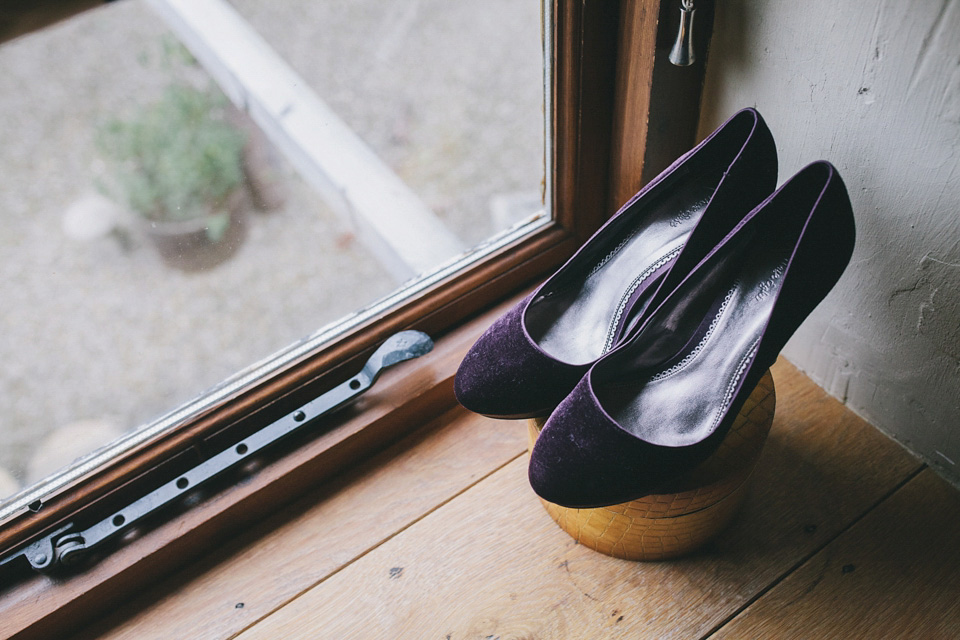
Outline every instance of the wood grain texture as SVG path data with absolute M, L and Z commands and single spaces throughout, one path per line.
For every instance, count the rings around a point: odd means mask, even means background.
M 918 462 L 829 397 L 783 361 L 774 368 L 780 408 L 743 510 L 730 528 L 698 554 L 680 561 L 641 564 L 609 558 L 577 544 L 546 515 L 526 482 L 526 456 L 515 461 L 243 633 L 240 638 L 437 638 L 516 637 L 559 638 L 689 638 L 703 636 L 859 517 L 919 467 Z
M 611 201 L 616 209 L 695 143 L 708 47 L 713 26 L 713 0 L 697 0 L 693 34 L 697 60 L 692 66 L 680 68 L 669 62 L 668 56 L 678 30 L 680 12 L 679 3 L 648 0 L 623 0 L 621 7 L 620 55 L 617 70 L 611 166 Z
M 616 209 L 625 202 L 642 186 L 643 168 L 649 124 L 651 93 L 657 48 L 658 16 L 662 2 L 649 2 L 645 0 L 624 0 L 621 4 L 620 35 L 619 42 L 621 63 L 617 69 L 615 108 L 613 126 L 610 197 L 613 205 Z
M 804 565 L 711 637 L 717 640 L 738 638 L 899 639 L 944 639 L 960 637 L 960 545 L 956 544 L 960 529 L 960 493 L 926 469 Z
M 679 2 L 662 2 L 659 9 L 659 27 L 657 32 L 656 55 L 652 79 L 656 91 L 651 92 L 649 108 L 650 117 L 640 183 L 645 185 L 683 153 L 693 147 L 698 138 L 694 132 L 700 118 L 700 108 L 708 51 L 713 29 L 714 0 L 697 0 L 692 34 L 696 59 L 693 65 L 686 67 L 675 66 L 668 60 L 668 54 L 674 43 L 679 27 L 680 17 Z M 676 128 L 682 123 L 683 129 Z
M 605 0 L 601 2 L 583 2 L 579 0 L 550 0 L 554 6 L 554 32 L 552 66 L 552 145 L 549 150 L 552 173 L 547 179 L 552 189 L 551 199 L 552 213 L 564 228 L 572 232 L 579 246 L 610 216 L 608 194 L 615 74 L 617 67 L 617 35 L 620 0 Z M 696 122 L 687 126 L 695 131 Z
M 442 418 L 443 427 L 422 429 L 348 475 L 318 490 L 260 525 L 243 533 L 239 538 L 134 600 L 103 622 L 82 633 L 79 638 L 166 640 L 173 638 L 229 638 L 342 567 L 524 451 L 526 445 L 523 430 L 515 424 L 491 420 L 456 409 Z

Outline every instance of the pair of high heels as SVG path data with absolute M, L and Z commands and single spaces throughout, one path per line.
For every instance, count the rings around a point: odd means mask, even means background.
M 747 108 L 737 113 L 635 195 L 550 278 L 493 324 L 467 353 L 455 377 L 455 394 L 464 408 L 496 418 L 549 417 L 531 453 L 529 479 L 536 493 L 549 502 L 578 509 L 635 501 L 694 468 L 719 446 L 748 396 L 800 324 L 835 285 L 850 259 L 855 241 L 854 219 L 847 191 L 836 169 L 825 160 L 810 164 L 775 191 L 778 160 L 772 135 L 757 110 Z

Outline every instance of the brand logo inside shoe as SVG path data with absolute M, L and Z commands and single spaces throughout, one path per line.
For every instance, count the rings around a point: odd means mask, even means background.
M 678 214 L 669 223 L 671 227 L 675 227 L 680 226 L 704 212 L 712 197 L 710 196 L 700 198 L 685 208 L 680 210 Z
M 693 213 L 698 210 L 694 207 L 690 207 L 689 209 L 682 209 L 670 222 L 670 227 L 678 227 L 688 220 L 693 217 Z
M 669 223 L 671 227 L 677 227 L 679 226 L 692 217 L 693 213 L 691 210 L 684 210 L 678 215 L 673 219 Z
M 761 300 L 767 296 L 772 291 L 776 289 L 784 273 L 788 261 L 785 259 L 773 269 L 769 276 L 759 283 L 757 288 L 756 299 Z

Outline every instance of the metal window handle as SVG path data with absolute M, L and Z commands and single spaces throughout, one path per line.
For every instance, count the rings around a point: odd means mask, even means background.
M 313 421 L 342 407 L 369 389 L 385 368 L 428 353 L 433 347 L 432 339 L 420 331 L 402 331 L 388 338 L 369 358 L 359 373 L 307 403 L 207 459 L 86 529 L 78 530 L 72 522 L 0 559 L 0 569 L 21 570 L 28 566 L 41 573 L 55 573 L 60 569 L 74 565 L 96 547 L 128 530 L 143 519 L 164 507 L 176 502 L 195 489 Z
M 668 57 L 671 63 L 677 66 L 691 66 L 696 60 L 692 33 L 695 10 L 693 0 L 681 0 L 681 16 L 678 34 L 674 44 Z

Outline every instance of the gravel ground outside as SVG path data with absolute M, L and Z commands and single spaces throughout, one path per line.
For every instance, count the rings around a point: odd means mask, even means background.
M 171 79 L 157 59 L 167 29 L 145 5 L 132 0 L 93 11 L 63 24 L 0 46 L 0 119 L 2 123 L 0 210 L 5 222 L 0 229 L 0 400 L 0 468 L 15 478 L 7 494 L 38 478 L 29 476 L 48 439 L 77 421 L 95 421 L 109 434 L 146 423 L 245 366 L 391 291 L 397 284 L 310 189 L 286 167 L 281 169 L 284 205 L 276 211 L 248 214 L 244 242 L 229 260 L 205 272 L 187 273 L 165 266 L 145 238 L 131 226 L 126 243 L 111 235 L 82 243 L 64 233 L 61 220 L 67 207 L 92 191 L 101 166 L 93 145 L 93 124 L 156 99 Z M 398 4 L 373 1 L 261 3 L 245 0 L 235 5 L 266 38 L 467 244 L 478 242 L 497 229 L 489 214 L 491 196 L 539 191 L 543 162 L 538 3 L 461 3 L 432 0 Z

